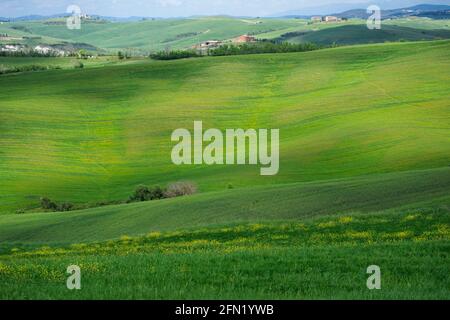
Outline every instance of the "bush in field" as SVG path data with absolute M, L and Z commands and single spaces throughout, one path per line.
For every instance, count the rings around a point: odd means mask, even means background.
M 76 61 L 74 64 L 74 68 L 79 69 L 80 69 L 84 68 L 84 64 L 80 61 Z
M 196 185 L 190 182 L 177 182 L 169 185 L 164 193 L 165 198 L 170 198 L 182 196 L 195 194 L 197 192 L 197 188 Z
M 149 194 L 150 192 L 148 187 L 144 185 L 141 185 L 137 187 L 132 196 L 131 195 L 129 200 L 132 202 L 135 201 L 147 201 L 149 197 Z
M 164 192 L 162 188 L 158 186 L 153 187 L 149 188 L 150 187 L 143 185 L 139 185 L 136 189 L 133 195 L 129 198 L 129 202 L 147 201 L 154 200 L 158 200 L 164 198 Z
M 89 55 L 87 51 L 83 49 L 81 49 L 80 51 L 79 49 L 77 56 L 82 59 L 87 59 Z
M 60 211 L 64 212 L 66 211 L 70 211 L 74 209 L 74 205 L 72 203 L 66 202 L 59 204 L 50 200 L 50 199 L 46 197 L 42 197 L 40 200 L 41 206 L 42 209 L 56 211 Z
M 39 71 L 53 69 L 56 68 L 51 66 L 34 65 L 14 66 L 8 66 L 0 65 L 0 75 L 4 74 L 8 74 L 22 72 Z
M 46 210 L 51 210 L 56 211 L 58 207 L 56 203 L 52 201 L 48 198 L 47 197 L 43 197 L 40 199 L 41 207 Z
M 72 203 L 69 203 L 65 202 L 58 206 L 58 211 L 69 211 L 73 210 L 74 206 Z
M 164 197 L 164 191 L 161 187 L 157 186 L 156 186 L 150 189 L 151 196 L 151 199 L 149 200 L 156 200 L 163 199 Z

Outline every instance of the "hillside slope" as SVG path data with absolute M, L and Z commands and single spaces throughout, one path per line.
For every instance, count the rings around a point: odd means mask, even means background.
M 253 35 L 260 39 L 276 39 L 285 34 L 312 32 L 315 36 L 315 31 L 333 30 L 326 32 L 319 32 L 318 35 L 336 34 L 337 39 L 333 40 L 318 42 L 324 44 L 341 43 L 338 39 L 344 36 L 341 27 L 347 27 L 354 26 L 361 29 L 357 33 L 349 29 L 346 37 L 350 39 L 345 43 L 367 43 L 404 40 L 410 40 L 435 39 L 450 29 L 450 20 L 417 19 L 395 19 L 383 21 L 383 27 L 381 31 L 366 30 L 366 19 L 352 19 L 344 22 L 332 23 L 310 23 L 310 19 L 303 19 L 281 18 L 277 19 L 267 18 L 240 18 L 216 16 L 217 17 L 202 17 L 179 19 L 161 19 L 126 22 L 83 21 L 81 30 L 68 30 L 64 19 L 55 19 L 35 21 L 18 21 L 0 25 L 0 33 L 7 33 L 13 40 L 0 40 L 0 43 L 19 43 L 31 45 L 43 44 L 62 44 L 67 41 L 80 48 L 86 48 L 87 44 L 91 45 L 116 55 L 118 50 L 127 50 L 131 52 L 143 54 L 158 50 L 175 49 L 186 49 L 203 41 L 212 40 L 229 40 L 240 35 L 246 34 Z M 308 41 L 315 41 L 316 37 L 311 37 Z M 293 41 L 299 41 L 294 36 Z M 20 40 L 21 36 L 27 39 Z
M 251 224 L 228 225 L 212 228 L 173 232 L 153 232 L 141 237 L 122 236 L 120 240 L 97 243 L 81 243 L 68 246 L 14 247 L 0 253 L 0 299 L 215 299 L 448 299 L 450 292 L 449 267 L 450 215 L 448 209 L 437 210 L 393 211 L 360 215 L 349 214 L 301 221 L 291 221 Z M 82 290 L 66 290 L 66 266 L 75 263 L 82 268 Z M 367 266 L 375 264 L 382 267 L 382 290 L 366 290 Z
M 385 25 L 379 30 L 369 30 L 366 25 L 345 25 L 332 28 L 327 28 L 316 31 L 312 31 L 304 33 L 300 32 L 299 34 L 294 33 L 285 35 L 279 38 L 281 40 L 296 43 L 308 43 L 310 42 L 322 45 L 338 44 L 339 45 L 348 45 L 368 43 L 377 43 L 401 41 L 436 40 L 450 38 L 450 30 L 434 30 L 418 29 L 392 25 Z
M 162 62 L 145 62 L 129 65 L 80 70 L 53 70 L 43 73 L 34 73 L 0 77 L 0 204 L 0 213 L 11 212 L 17 209 L 38 207 L 39 197 L 46 196 L 54 200 L 79 203 L 126 199 L 138 184 L 161 185 L 178 180 L 190 180 L 197 183 L 201 192 L 225 190 L 231 183 L 234 188 L 342 178 L 368 174 L 443 167 L 448 165 L 450 146 L 448 114 L 450 97 L 450 41 L 437 41 L 338 48 L 304 53 L 207 58 Z M 259 166 L 175 166 L 171 161 L 171 132 L 178 128 L 193 129 L 193 120 L 202 120 L 205 128 L 280 128 L 280 172 L 277 176 L 265 177 L 259 175 Z
M 292 184 L 269 187 L 249 188 L 210 193 L 182 198 L 163 200 L 61 213 L 39 213 L 19 215 L 0 215 L 0 243 L 73 243 L 116 239 L 124 235 L 139 235 L 154 231 L 209 227 L 216 225 L 238 223 L 275 222 L 280 220 L 303 221 L 308 218 L 326 215 L 375 212 L 383 210 L 403 208 L 400 212 L 406 213 L 410 211 L 426 208 L 448 208 L 450 204 L 450 168 L 432 170 L 385 174 L 331 181 Z
M 44 21 L 20 22 L 13 24 L 3 25 L 0 29 L 11 34 L 15 31 L 6 27 L 15 25 L 28 31 L 28 35 L 37 35 L 65 40 L 67 41 L 87 43 L 106 49 L 131 48 L 146 50 L 162 50 L 168 47 L 175 49 L 186 48 L 203 41 L 216 39 L 221 40 L 230 39 L 243 34 L 258 34 L 295 27 L 301 27 L 306 25 L 306 21 L 290 19 L 244 19 L 218 16 L 186 19 L 162 19 L 128 22 L 83 23 L 81 30 L 68 30 L 64 20 L 51 23 Z

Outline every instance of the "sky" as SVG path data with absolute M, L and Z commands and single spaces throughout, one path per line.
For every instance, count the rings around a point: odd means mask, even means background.
M 383 9 L 399 8 L 421 3 L 450 4 L 450 0 L 320 0 L 0 0 L 0 17 L 16 17 L 30 15 L 48 15 L 64 13 L 69 5 L 78 5 L 83 13 L 119 17 L 139 16 L 152 17 L 175 17 L 201 15 L 223 15 L 246 16 L 268 16 L 293 10 L 306 14 L 321 14 L 347 10 L 351 8 L 365 8 L 370 4 L 377 4 Z

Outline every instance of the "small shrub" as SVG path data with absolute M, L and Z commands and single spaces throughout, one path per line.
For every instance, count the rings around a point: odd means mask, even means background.
M 40 199 L 41 207 L 46 210 L 51 210 L 56 211 L 58 208 L 58 206 L 52 201 L 48 198 L 47 197 L 43 197 Z
M 68 203 L 66 202 L 59 205 L 58 210 L 59 211 L 65 212 L 66 211 L 71 211 L 74 207 L 75 206 L 71 203 Z
M 143 185 L 139 185 L 136 189 L 133 195 L 131 196 L 130 197 L 128 202 L 146 201 L 157 200 L 164 198 L 164 191 L 161 187 L 157 186 L 149 188 L 148 186 Z
M 190 182 L 177 182 L 169 185 L 164 193 L 165 198 L 170 198 L 182 196 L 195 194 L 197 192 L 197 188 L 196 185 Z
M 150 196 L 150 191 L 148 187 L 144 185 L 139 185 L 134 192 L 134 194 L 130 197 L 130 201 L 145 201 L 149 200 Z
M 74 68 L 77 69 L 82 69 L 84 68 L 84 64 L 80 61 L 76 61 L 74 64 Z
M 156 186 L 150 189 L 150 195 L 151 199 L 149 200 L 156 200 L 163 199 L 164 197 L 164 191 L 160 186 Z
M 8 66 L 0 65 L 0 75 L 5 74 L 16 73 L 21 72 L 25 72 L 40 71 L 45 70 L 54 69 L 54 67 L 50 66 L 32 65 L 16 66 Z

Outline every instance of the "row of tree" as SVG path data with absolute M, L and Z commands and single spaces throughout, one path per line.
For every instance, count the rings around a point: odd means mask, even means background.
M 46 211 L 62 212 L 67 211 L 77 210 L 107 205 L 128 203 L 146 201 L 158 200 L 167 198 L 171 198 L 195 194 L 197 191 L 196 185 L 190 182 L 177 182 L 170 184 L 164 188 L 157 186 L 150 187 L 145 185 L 139 185 L 130 197 L 125 201 L 106 201 L 91 205 L 86 204 L 84 205 L 75 205 L 69 202 L 64 202 L 60 203 L 53 201 L 46 197 L 40 199 L 40 207 Z
M 54 66 L 34 65 L 30 65 L 12 66 L 8 66 L 0 65 L 0 75 L 7 74 L 23 72 L 38 71 L 48 70 L 55 69 L 60 69 L 60 67 L 58 66 Z
M 0 51 L 0 56 L 5 57 L 56 57 L 61 56 L 57 53 L 52 51 L 50 52 L 45 53 L 31 49 L 22 49 L 24 50 L 12 51 Z
M 296 44 L 291 43 L 287 42 L 280 42 L 262 41 L 264 42 L 246 43 L 236 45 L 232 44 L 226 44 L 219 47 L 215 49 L 209 50 L 208 54 L 211 56 L 217 56 L 240 55 L 254 54 L 271 53 L 278 53 L 301 52 L 310 51 L 320 49 L 317 45 L 312 43 Z
M 207 51 L 205 55 L 214 56 L 243 55 L 251 54 L 274 53 L 302 52 L 320 49 L 318 45 L 311 43 L 295 44 L 287 42 L 267 41 L 259 41 L 254 43 L 232 44 L 225 44 L 217 48 L 211 49 Z M 170 51 L 161 51 L 151 54 L 150 58 L 157 60 L 170 60 L 204 56 L 205 54 L 202 54 L 195 50 L 174 50 Z
M 171 60 L 187 58 L 196 57 L 200 57 L 201 55 L 194 50 L 174 50 L 170 51 L 161 51 L 154 53 L 150 54 L 150 58 L 157 60 Z

